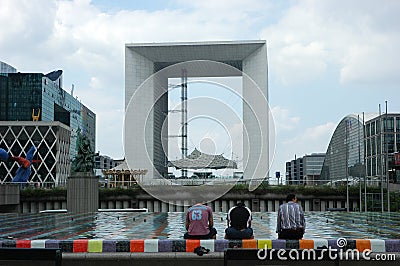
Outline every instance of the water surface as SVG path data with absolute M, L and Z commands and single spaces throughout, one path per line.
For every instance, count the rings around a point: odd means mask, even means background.
M 185 213 L 176 212 L 162 213 L 103 212 L 102 213 L 80 214 L 57 213 L 37 214 L 0 214 L 0 239 L 10 238 L 19 239 L 78 239 L 83 238 L 92 239 L 96 238 L 109 239 L 177 239 L 182 238 L 185 231 L 184 221 Z M 388 214 L 384 213 L 308 212 L 305 215 L 307 224 L 304 238 L 308 239 L 317 238 L 336 238 L 340 237 L 370 239 L 400 239 L 400 213 L 394 213 Z M 274 239 L 278 238 L 275 232 L 277 212 L 262 212 L 253 214 L 252 228 L 256 239 Z M 217 239 L 223 239 L 226 226 L 226 213 L 217 211 L 214 215 L 215 226 L 218 232 Z

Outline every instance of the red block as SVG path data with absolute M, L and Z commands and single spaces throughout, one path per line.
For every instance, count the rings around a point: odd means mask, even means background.
M 143 239 L 140 239 L 136 240 L 130 240 L 130 252 L 144 252 L 144 241 Z
M 78 239 L 73 241 L 73 252 L 76 253 L 83 252 L 87 252 L 88 250 L 88 240 L 86 239 Z
M 186 252 L 194 252 L 194 250 L 195 248 L 200 246 L 200 240 L 193 239 L 189 239 L 187 240 L 186 241 Z
M 243 239 L 242 242 L 242 248 L 256 249 L 257 247 L 257 240 L 253 239 Z
M 371 250 L 371 244 L 370 240 L 364 239 L 356 239 L 356 247 L 359 252 L 362 252 L 367 249 L 370 250 Z
M 16 248 L 31 248 L 31 240 L 17 240 L 16 243 Z
M 299 241 L 299 245 L 300 249 L 314 249 L 314 240 L 300 239 Z

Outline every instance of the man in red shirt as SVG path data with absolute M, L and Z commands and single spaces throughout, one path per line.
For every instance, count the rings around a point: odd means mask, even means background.
M 215 239 L 217 232 L 213 225 L 213 216 L 212 209 L 208 206 L 204 205 L 201 203 L 197 203 L 188 209 L 188 211 L 186 214 L 186 220 L 185 224 L 187 232 L 183 235 L 185 239 Z

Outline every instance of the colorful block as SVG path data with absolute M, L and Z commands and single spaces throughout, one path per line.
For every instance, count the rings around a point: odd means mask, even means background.
M 238 240 L 232 239 L 234 240 L 229 240 L 229 248 L 242 248 L 242 240 Z
M 396 239 L 387 239 L 386 241 L 385 239 L 385 244 L 386 252 L 400 252 L 400 240 Z
M 73 252 L 76 253 L 83 252 L 87 252 L 88 250 L 88 240 L 86 239 L 78 239 L 73 241 Z
M 374 252 L 386 252 L 385 244 L 385 240 L 377 239 L 370 239 L 371 246 L 371 250 Z
M 186 252 L 186 240 L 172 240 L 172 252 Z
M 346 250 L 350 250 L 348 249 L 352 250 L 357 249 L 356 242 L 356 240 L 351 239 L 347 239 L 347 244 L 345 248 Z
M 286 240 L 286 248 L 289 249 L 298 249 L 300 248 L 299 244 L 299 240 Z
M 186 240 L 186 252 L 194 252 L 194 249 L 200 246 L 200 240 L 191 239 L 187 239 L 189 240 Z
M 215 244 L 213 239 L 208 239 L 204 240 L 200 240 L 200 245 L 210 250 L 210 252 L 214 252 L 215 248 L 214 250 L 215 245 L 213 244 Z
M 144 252 L 144 240 L 142 239 L 138 239 L 140 240 L 130 240 L 130 252 Z
M 92 239 L 88 241 L 88 246 L 87 248 L 88 252 L 101 253 L 103 250 L 103 240 L 99 239 Z
M 59 248 L 60 248 L 62 252 L 73 252 L 73 240 L 63 240 L 59 242 Z
M 16 241 L 14 240 L 3 240 L 2 243 L 2 247 L 5 248 L 15 248 L 16 246 Z
M 265 239 L 260 239 L 257 241 L 258 247 L 258 249 L 272 249 L 272 240 L 268 239 L 269 240 Z
M 328 247 L 331 247 L 333 249 L 342 249 L 340 248 L 339 248 L 337 244 L 337 240 L 335 239 L 329 239 L 328 242 Z
M 286 249 L 286 240 L 280 239 L 275 239 L 277 240 L 272 240 L 272 248 L 275 249 Z
M 243 239 L 242 242 L 242 248 L 256 249 L 257 247 L 257 240 L 253 239 Z
M 128 240 L 117 240 L 116 243 L 116 252 L 130 252 L 130 241 Z
M 227 248 L 229 247 L 229 241 L 224 239 L 216 239 L 218 240 L 214 240 L 215 250 L 215 252 L 222 252 Z
M 357 250 L 361 252 L 368 249 L 369 250 L 371 250 L 371 244 L 370 240 L 361 239 L 357 239 L 356 242 L 356 246 Z
M 48 240 L 40 239 L 38 240 L 32 240 L 31 243 L 31 248 L 45 248 L 46 246 L 46 241 Z
M 314 249 L 327 249 L 328 247 L 328 240 L 326 239 L 313 239 L 314 245 Z
M 161 252 L 172 252 L 172 240 L 168 239 L 162 239 L 164 240 L 159 240 L 158 243 L 158 251 Z
M 102 243 L 102 252 L 116 252 L 116 241 L 114 240 L 103 240 Z
M 17 240 L 16 243 L 16 248 L 31 248 L 31 240 Z
M 144 242 L 144 252 L 158 252 L 158 239 L 145 239 Z
M 58 240 L 47 240 L 45 243 L 45 248 L 60 248 L 60 241 Z
M 314 249 L 314 240 L 310 240 L 302 239 L 300 240 L 299 241 L 299 248 L 302 249 Z

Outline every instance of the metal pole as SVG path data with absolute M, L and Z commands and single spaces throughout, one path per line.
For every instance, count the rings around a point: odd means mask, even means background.
M 345 129 L 346 137 L 345 135 L 346 141 L 346 158 L 345 165 L 346 183 L 346 196 L 347 212 L 349 212 L 349 195 L 348 170 L 348 142 L 349 134 L 348 130 L 349 124 L 349 120 L 346 120 L 346 125 Z
M 379 158 L 380 158 L 381 179 L 380 183 L 381 189 L 381 212 L 384 212 L 384 205 L 383 200 L 384 202 L 383 195 L 384 195 L 383 190 L 383 164 L 382 159 L 383 147 L 383 137 L 382 133 L 383 129 L 382 119 L 381 110 L 381 106 L 379 103 L 379 115 L 380 133 L 380 149 L 379 154 L 380 154 Z
M 386 174 L 387 192 L 387 206 L 388 210 L 387 210 L 390 214 L 390 200 L 389 181 L 389 172 L 388 166 L 389 168 L 388 160 L 388 141 L 389 133 L 387 130 L 388 126 L 388 108 L 387 101 L 385 101 L 385 119 L 385 136 L 386 142 L 385 146 L 386 148 L 386 164 L 385 166 L 386 170 Z
M 358 173 L 359 191 L 359 212 L 361 212 L 362 204 L 362 196 L 361 179 L 361 155 L 360 138 L 360 118 L 359 113 L 357 118 L 358 128 L 358 164 L 359 162 L 358 167 L 357 173 Z
M 365 167 L 364 182 L 364 198 L 365 212 L 367 212 L 367 182 L 366 182 L 368 166 L 367 165 L 367 141 L 365 127 L 365 120 L 364 111 L 363 114 L 363 127 L 364 145 L 364 163 Z
M 181 149 L 182 153 L 182 159 L 185 159 L 187 156 L 187 73 L 186 69 L 182 69 L 181 86 L 181 103 L 182 119 L 181 124 L 182 122 L 182 145 Z M 187 169 L 182 169 L 181 173 L 183 178 L 187 178 Z

